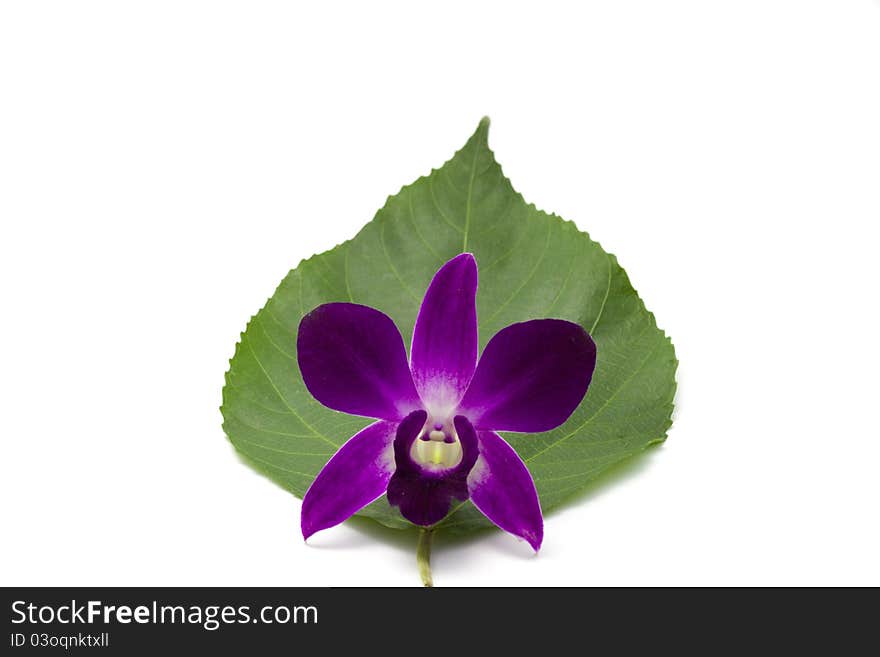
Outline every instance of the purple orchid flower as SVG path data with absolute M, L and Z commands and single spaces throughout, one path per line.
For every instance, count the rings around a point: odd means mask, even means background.
M 340 523 L 383 494 L 412 523 L 428 528 L 447 516 L 452 500 L 469 500 L 497 526 L 527 541 L 536 552 L 543 540 L 543 517 L 535 485 L 522 459 L 496 431 L 543 432 L 561 425 L 581 402 L 590 383 L 596 360 L 596 346 L 586 331 L 576 323 L 555 319 L 539 319 L 511 325 L 498 332 L 488 343 L 477 363 L 478 331 L 476 310 L 477 266 L 473 255 L 465 252 L 441 266 L 428 287 L 415 324 L 409 364 L 401 334 L 390 317 L 371 307 L 349 303 L 327 303 L 302 317 L 297 340 L 298 362 L 306 387 L 319 402 L 332 409 L 379 420 L 351 437 L 323 468 L 303 498 L 301 524 L 304 538 Z

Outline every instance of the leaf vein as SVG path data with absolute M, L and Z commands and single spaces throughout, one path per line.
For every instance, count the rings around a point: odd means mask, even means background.
M 278 470 L 289 473 L 302 476 L 310 480 L 314 478 L 315 474 L 309 474 L 283 467 L 255 456 L 246 450 L 240 449 L 249 459 Z
M 436 208 L 440 217 L 450 226 L 458 232 L 462 234 L 462 228 L 451 221 L 442 209 L 437 200 L 436 197 L 433 184 L 433 174 L 427 178 L 427 182 L 432 202 Z
M 321 452 L 315 453 L 290 451 L 272 447 L 244 439 L 238 438 L 235 442 L 243 443 L 262 449 L 273 452 L 293 456 L 307 456 L 326 457 L 332 455 L 332 452 Z
M 263 324 L 262 313 L 258 313 L 257 317 L 260 321 L 259 322 L 260 330 L 265 336 L 270 345 L 287 358 L 296 362 L 297 360 L 295 355 L 292 355 L 278 345 L 272 338 Z
M 380 242 L 385 259 L 390 269 L 398 281 L 405 292 L 418 303 L 420 300 L 406 285 L 392 261 L 388 252 L 385 239 L 385 229 L 387 225 L 387 222 L 383 222 L 380 229 Z
M 612 274 L 612 268 L 610 256 L 606 254 L 606 256 L 608 267 L 608 273 L 606 290 L 603 299 L 599 312 L 589 332 L 590 335 L 592 336 L 601 318 L 607 303 L 611 286 Z
M 285 411 L 271 408 L 262 404 L 254 399 L 248 396 L 243 392 L 247 388 L 235 385 L 231 380 L 227 380 L 227 385 L 234 390 L 238 391 L 241 395 L 240 399 L 245 400 L 246 402 L 266 411 L 278 414 L 279 415 L 293 415 L 289 411 Z M 224 409 L 227 405 L 224 401 Z
M 300 309 L 300 319 L 305 315 L 304 306 L 303 296 L 303 291 L 302 270 L 297 270 L 299 286 L 299 300 L 298 298 Z
M 347 294 L 350 302 L 354 303 L 354 300 L 350 284 L 349 269 L 349 256 L 351 249 L 347 248 L 345 252 L 343 260 L 344 278 L 345 285 Z
M 440 263 L 444 260 L 427 241 L 423 236 L 416 223 L 412 199 L 413 194 L 408 194 L 408 204 L 410 221 L 413 226 L 415 233 L 428 250 Z
M 470 222 L 473 190 L 473 186 L 476 173 L 476 165 L 478 156 L 480 152 L 479 146 L 475 144 L 474 151 L 474 155 L 472 161 L 468 187 L 465 208 L 465 222 L 463 232 L 463 241 L 462 252 L 467 252 L 468 240 L 468 235 L 470 227 Z
M 578 259 L 579 254 L 576 250 L 572 257 L 570 267 L 562 285 L 548 308 L 543 315 L 549 317 L 562 295 L 567 286 L 573 272 L 575 268 L 575 264 Z
M 255 361 L 265 377 L 284 405 L 290 410 L 292 414 L 300 420 L 302 424 L 312 431 L 315 435 L 334 447 L 334 449 L 338 449 L 339 445 L 335 443 L 318 431 L 299 414 L 290 404 L 286 397 L 280 391 L 260 360 L 258 355 L 248 340 L 247 345 L 253 356 Z
M 621 384 L 605 402 L 576 428 L 558 440 L 552 443 L 543 449 L 524 460 L 525 463 L 529 463 L 542 454 L 557 447 L 591 423 L 595 418 L 599 416 L 610 403 L 633 379 L 641 370 L 657 349 L 658 343 L 648 353 L 638 366 Z M 647 331 L 647 327 L 640 333 L 639 337 Z
M 244 426 L 256 431 L 272 435 L 276 435 L 293 438 L 308 439 L 316 438 L 314 434 L 297 434 L 272 430 L 254 425 L 246 421 L 237 413 L 230 410 L 230 414 L 233 419 Z
M 535 264 L 524 281 L 490 316 L 480 323 L 480 328 L 484 327 L 502 311 L 525 287 L 532 279 L 536 273 L 544 259 L 549 249 L 550 237 L 552 231 L 553 223 L 548 221 L 548 228 L 544 248 L 540 257 Z

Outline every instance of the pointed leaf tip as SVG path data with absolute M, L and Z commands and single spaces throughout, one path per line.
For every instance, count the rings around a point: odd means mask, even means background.
M 477 128 L 471 138 L 473 140 L 480 141 L 486 144 L 488 143 L 488 135 L 490 124 L 490 118 L 487 116 L 483 116 L 479 122 Z

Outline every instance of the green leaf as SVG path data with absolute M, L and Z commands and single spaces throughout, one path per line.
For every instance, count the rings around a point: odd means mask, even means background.
M 514 322 L 547 317 L 565 318 L 585 326 L 598 345 L 597 367 L 587 397 L 564 425 L 544 434 L 504 435 L 525 461 L 536 483 L 545 513 L 574 496 L 605 469 L 665 439 L 671 420 L 677 361 L 672 344 L 655 323 L 613 255 L 607 253 L 573 224 L 526 203 L 504 176 L 487 143 L 489 121 L 485 118 L 467 143 L 446 165 L 400 190 L 352 240 L 304 261 L 286 276 L 265 306 L 251 319 L 231 361 L 223 393 L 224 430 L 245 460 L 300 498 L 325 462 L 350 436 L 371 421 L 328 410 L 313 399 L 303 385 L 295 358 L 296 331 L 302 315 L 320 304 L 333 301 L 351 301 L 375 307 L 392 316 L 409 344 L 420 300 L 434 272 L 446 261 L 462 251 L 471 251 L 478 261 L 480 281 L 477 303 L 481 349 L 496 331 Z M 439 527 L 461 533 L 491 524 L 468 502 L 455 506 Z M 392 528 L 411 527 L 382 497 L 359 513 Z

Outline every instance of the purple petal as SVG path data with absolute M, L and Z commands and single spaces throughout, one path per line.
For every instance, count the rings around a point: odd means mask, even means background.
M 394 441 L 394 455 L 397 468 L 388 485 L 388 502 L 399 508 L 402 515 L 409 521 L 422 526 L 433 525 L 447 515 L 453 499 L 466 500 L 468 496 L 467 478 L 478 457 L 477 437 L 474 428 L 466 418 L 458 416 L 453 420 L 462 449 L 462 460 L 452 468 L 440 471 L 433 471 L 422 466 L 412 458 L 412 447 L 428 416 L 424 411 L 416 411 L 401 423 Z
M 498 332 L 486 345 L 469 388 L 460 404 L 458 412 L 468 416 L 476 428 L 522 432 L 538 432 L 550 430 L 562 424 L 579 405 L 590 383 L 596 360 L 596 348 L 592 339 L 581 326 L 564 320 L 540 319 L 511 325 Z
M 305 385 L 318 401 L 332 409 L 357 415 L 399 421 L 413 410 L 421 407 L 421 402 L 414 387 L 407 363 L 404 343 L 396 326 L 388 316 L 370 307 L 346 303 L 329 303 L 316 308 L 301 319 L 297 340 L 297 357 Z
M 392 444 L 397 427 L 397 423 L 381 421 L 368 426 L 348 440 L 322 469 L 306 493 L 302 503 L 301 526 L 304 539 L 308 539 L 314 533 L 341 523 L 363 507 L 379 497 L 386 491 L 389 480 L 395 469 Z
M 478 276 L 475 258 L 469 253 L 463 253 L 447 262 L 437 271 L 426 292 L 416 322 L 411 347 L 411 366 L 413 379 L 422 399 L 433 413 L 444 415 L 454 408 L 462 397 L 473 375 L 477 358 L 477 321 L 475 303 Z
M 538 496 L 533 480 L 525 465 L 513 448 L 496 433 L 489 431 L 479 431 L 480 457 L 467 479 L 471 501 L 490 520 L 500 528 L 526 540 L 536 552 L 540 549 L 543 537 L 543 518 Z

